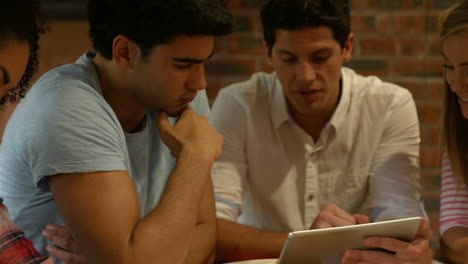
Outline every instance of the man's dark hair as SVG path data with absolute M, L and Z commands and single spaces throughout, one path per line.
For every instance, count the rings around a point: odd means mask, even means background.
M 112 59 L 112 47 L 114 38 L 118 35 L 124 35 L 137 44 L 141 50 L 143 57 L 147 56 L 156 45 L 168 43 L 177 35 L 198 36 L 222 36 L 231 33 L 233 29 L 233 17 L 224 7 L 222 0 L 90 0 L 88 6 L 88 16 L 90 24 L 90 36 L 93 42 L 94 48 L 99 54 L 108 59 Z
M 45 29 L 42 16 L 41 17 L 40 11 L 39 2 L 34 0 L 15 0 L 13 1 L 4 1 L 0 9 L 0 45 L 2 45 L 9 41 L 13 41 L 28 42 L 30 49 L 30 55 L 28 63 L 24 73 L 18 85 L 14 88 L 8 91 L 0 100 L 0 108 L 7 102 L 15 102 L 16 100 L 25 96 L 32 77 L 37 70 L 39 65 L 38 58 L 38 54 L 39 46 L 38 42 L 41 34 L 45 32 Z
M 298 30 L 313 27 L 325 26 L 331 29 L 334 37 L 343 49 L 350 32 L 350 13 L 348 0 L 270 0 L 262 7 L 261 16 L 263 27 L 264 39 L 269 48 L 269 53 L 276 42 L 276 31 L 280 29 L 285 30 Z

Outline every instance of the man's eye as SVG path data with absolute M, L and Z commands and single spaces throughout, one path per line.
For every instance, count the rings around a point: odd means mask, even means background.
M 193 65 L 191 64 L 174 64 L 176 68 L 180 70 L 184 70 L 188 69 Z
M 443 67 L 445 70 L 454 70 L 454 67 L 452 65 L 444 64 Z
M 285 58 L 281 58 L 281 61 L 285 63 L 294 63 L 296 60 L 296 58 L 292 57 L 283 57 Z
M 330 56 L 319 56 L 321 57 L 317 57 L 313 58 L 313 62 L 316 63 L 322 63 L 328 60 Z

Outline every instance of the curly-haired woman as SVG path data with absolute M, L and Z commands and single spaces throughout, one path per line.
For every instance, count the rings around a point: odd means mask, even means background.
M 15 103 L 25 96 L 32 77 L 37 70 L 38 66 L 38 53 L 39 47 L 38 43 L 40 35 L 45 32 L 43 22 L 40 14 L 38 1 L 32 0 L 16 0 L 14 1 L 4 1 L 0 10 L 0 114 L 3 114 L 0 123 L 7 121 L 9 115 L 8 111 L 5 111 L 6 107 Z M 7 208 L 0 197 L 0 263 L 5 264 L 20 264 L 53 263 L 53 260 L 42 255 L 36 250 L 32 242 L 26 238 L 23 232 L 12 221 L 9 216 Z M 70 253 L 57 249 L 54 255 L 61 254 L 57 257 L 79 257 Z M 0 139 L 2 134 L 4 124 L 0 124 Z

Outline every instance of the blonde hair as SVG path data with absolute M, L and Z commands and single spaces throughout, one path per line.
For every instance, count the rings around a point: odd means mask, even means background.
M 450 87 L 445 78 L 444 79 L 445 100 L 444 129 L 444 141 L 450 162 L 454 171 L 454 175 L 464 180 L 464 182 L 468 184 L 468 157 L 467 153 L 468 149 L 468 120 L 464 118 L 458 100 L 457 95 L 451 91 Z M 442 42 L 449 37 L 462 33 L 468 33 L 468 0 L 463 0 L 442 14 L 440 20 L 441 29 L 440 36 Z

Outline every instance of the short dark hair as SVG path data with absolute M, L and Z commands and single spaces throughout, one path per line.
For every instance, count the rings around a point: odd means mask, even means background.
M 45 32 L 45 29 L 43 17 L 41 16 L 39 2 L 34 0 L 16 0 L 12 1 L 4 1 L 0 10 L 0 45 L 8 41 L 14 40 L 28 43 L 30 48 L 30 55 L 28 63 L 24 73 L 18 85 L 14 88 L 8 91 L 0 100 L 0 108 L 7 102 L 14 102 L 19 98 L 24 98 L 33 75 L 37 71 L 39 64 L 38 58 L 39 42 L 40 35 Z
M 88 16 L 90 24 L 90 34 L 94 48 L 99 54 L 108 59 L 112 59 L 112 44 L 115 37 L 120 34 L 127 37 L 138 45 L 145 58 L 156 45 L 168 43 L 177 35 L 198 36 L 206 35 L 217 36 L 227 35 L 233 31 L 233 17 L 224 7 L 223 0 L 90 0 L 88 6 Z
M 269 48 L 270 52 L 276 41 L 276 32 L 278 29 L 289 30 L 296 30 L 311 27 L 327 26 L 332 30 L 334 38 L 340 45 L 343 48 L 351 31 L 350 26 L 350 13 L 348 0 L 271 0 L 263 5 L 261 12 L 261 17 L 263 28 L 264 39 Z

